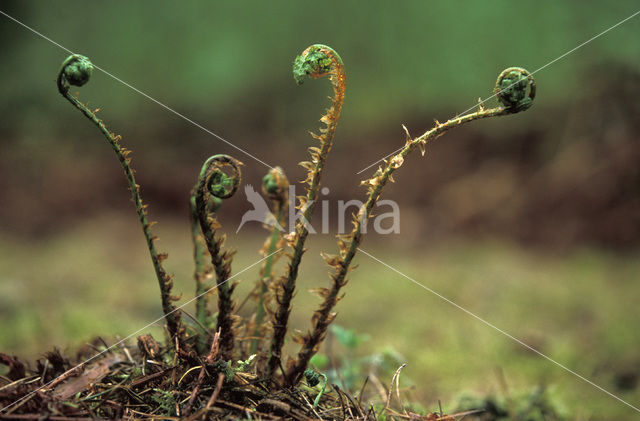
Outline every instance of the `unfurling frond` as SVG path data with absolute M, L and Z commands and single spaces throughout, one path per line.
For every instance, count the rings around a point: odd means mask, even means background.
M 307 195 L 299 200 L 302 217 L 296 226 L 296 242 L 292 245 L 293 253 L 287 271 L 287 275 L 281 286 L 283 292 L 281 301 L 272 322 L 274 333 L 271 345 L 271 355 L 267 367 L 267 376 L 272 377 L 275 371 L 281 364 L 281 351 L 286 334 L 291 304 L 295 289 L 299 266 L 301 261 L 308 232 L 306 223 L 311 221 L 312 212 L 316 203 L 322 174 L 327 157 L 333 143 L 334 134 L 341 111 L 345 93 L 346 79 L 343 62 L 337 52 L 330 47 L 320 44 L 315 44 L 304 50 L 295 60 L 293 66 L 293 75 L 296 82 L 300 85 L 306 77 L 315 78 L 329 76 L 334 92 L 331 106 L 327 112 L 320 120 L 325 126 L 320 129 L 320 135 L 311 133 L 312 137 L 320 142 L 320 148 L 310 149 L 311 161 L 300 163 L 307 171 L 307 176 L 304 181 L 307 185 Z
M 231 358 L 234 350 L 234 319 L 232 313 L 235 306 L 231 298 L 234 286 L 227 284 L 231 273 L 231 264 L 233 253 L 222 251 L 222 246 L 225 240 L 225 236 L 216 237 L 215 233 L 219 224 L 215 216 L 215 212 L 220 206 L 221 200 L 229 198 L 235 194 L 241 182 L 240 162 L 227 155 L 220 154 L 209 157 L 203 165 L 194 190 L 195 196 L 195 209 L 198 220 L 216 277 L 216 285 L 218 289 L 218 305 L 217 328 L 220 332 L 220 354 L 226 358 Z
M 183 329 L 179 313 L 173 305 L 174 298 L 171 294 L 172 283 L 171 276 L 167 274 L 162 264 L 168 255 L 156 252 L 155 243 L 156 237 L 152 235 L 150 229 L 152 224 L 148 222 L 146 209 L 147 205 L 143 204 L 139 186 L 136 182 L 133 169 L 131 168 L 129 155 L 131 151 L 122 147 L 120 143 L 121 137 L 109 131 L 101 119 L 97 118 L 95 113 L 79 100 L 77 94 L 72 95 L 68 92 L 71 86 L 84 86 L 90 79 L 94 68 L 90 60 L 85 56 L 74 54 L 63 61 L 57 79 L 57 86 L 60 93 L 73 105 L 78 109 L 90 120 L 96 125 L 108 142 L 115 153 L 125 174 L 140 223 L 142 228 L 161 292 L 162 308 L 165 315 L 168 329 L 174 344 L 174 339 L 182 342 Z

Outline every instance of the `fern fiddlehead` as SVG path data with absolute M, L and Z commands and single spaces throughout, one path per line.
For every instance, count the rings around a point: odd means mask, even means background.
M 267 376 L 272 377 L 275 371 L 281 364 L 281 352 L 287 330 L 288 320 L 299 267 L 304 251 L 304 245 L 309 232 L 306 224 L 310 221 L 317 197 L 324 165 L 332 145 L 335 131 L 344 99 L 346 84 L 346 76 L 342 59 L 332 48 L 317 43 L 304 50 L 300 56 L 296 57 L 293 67 L 294 78 L 298 84 L 303 83 L 305 77 L 318 78 L 325 76 L 329 76 L 334 92 L 331 106 L 320 120 L 325 126 L 320 129 L 320 134 L 311 135 L 320 142 L 320 147 L 309 147 L 311 161 L 299 163 L 308 171 L 306 181 L 307 187 L 307 195 L 300 198 L 299 207 L 302 213 L 302 217 L 298 222 L 292 237 L 287 241 L 293 249 L 286 275 L 280 279 L 276 296 L 278 304 L 276 313 L 272 321 L 274 332 L 270 349 L 271 354 L 267 366 Z
M 225 239 L 224 235 L 216 239 L 215 233 L 219 225 L 214 213 L 219 209 L 222 199 L 227 199 L 234 195 L 238 188 L 241 181 L 240 162 L 227 155 L 220 154 L 209 157 L 203 165 L 195 189 L 195 202 L 198 219 L 216 277 L 218 293 L 218 305 L 217 328 L 221 332 L 220 341 L 220 353 L 226 359 L 232 357 L 234 347 L 233 314 L 234 304 L 231 297 L 235 285 L 229 285 L 228 281 L 231 271 L 231 263 L 234 252 L 222 251 Z M 225 171 L 231 171 L 228 175 Z
M 274 220 L 270 228 L 271 232 L 269 236 L 262 247 L 261 252 L 266 259 L 262 266 L 260 273 L 258 303 L 256 312 L 255 327 L 253 334 L 253 338 L 250 349 L 250 354 L 255 354 L 258 348 L 260 341 L 261 333 L 265 333 L 263 324 L 267 306 L 269 306 L 272 296 L 269 292 L 273 277 L 273 265 L 279 256 L 279 254 L 274 254 L 278 246 L 282 239 L 281 231 L 285 225 L 284 219 L 288 208 L 288 196 L 289 182 L 281 167 L 273 167 L 264 177 L 262 183 L 262 188 L 263 194 L 267 196 L 272 203 Z
M 379 167 L 371 178 L 362 182 L 367 188 L 367 200 L 353 219 L 354 228 L 349 235 L 338 235 L 339 255 L 324 255 L 325 262 L 332 268 L 331 287 L 316 290 L 323 300 L 319 308 L 312 317 L 312 330 L 302 337 L 303 344 L 294 363 L 288 368 L 286 377 L 289 384 L 295 384 L 302 376 L 311 358 L 317 351 L 320 344 L 326 336 L 327 329 L 337 314 L 332 311 L 340 298 L 340 292 L 347 282 L 347 276 L 353 259 L 362 240 L 362 226 L 367 223 L 372 211 L 388 181 L 393 181 L 392 174 L 401 167 L 406 157 L 418 147 L 423 154 L 427 142 L 437 138 L 449 130 L 475 120 L 518 113 L 529 108 L 535 97 L 535 81 L 527 71 L 521 68 L 508 68 L 499 75 L 494 90 L 496 95 L 502 106 L 486 109 L 481 103 L 476 112 L 451 119 L 444 123 L 436 122 L 436 126 L 417 138 L 412 138 L 408 133 L 405 145 L 401 151 L 386 161 L 384 167 Z
M 523 111 L 531 107 L 536 94 L 536 88 L 535 81 L 529 72 L 522 68 L 518 67 L 511 67 L 504 70 L 498 77 L 494 88 L 494 92 L 500 102 L 513 113 Z
M 98 127 L 115 153 L 125 174 L 136 210 L 147 244 L 161 292 L 162 307 L 167 323 L 168 330 L 172 338 L 182 339 L 183 328 L 181 323 L 180 316 L 173 304 L 178 298 L 171 295 L 171 290 L 173 285 L 172 276 L 168 275 L 162 264 L 168 254 L 156 252 L 155 243 L 156 237 L 152 235 L 150 229 L 152 225 L 147 218 L 147 205 L 144 205 L 141 197 L 139 185 L 136 183 L 129 156 L 131 151 L 120 145 L 120 136 L 110 132 L 103 122 L 96 114 L 69 92 L 71 86 L 84 86 L 89 80 L 93 70 L 93 66 L 88 58 L 81 55 L 73 54 L 63 61 L 57 79 L 58 91 L 73 105 Z

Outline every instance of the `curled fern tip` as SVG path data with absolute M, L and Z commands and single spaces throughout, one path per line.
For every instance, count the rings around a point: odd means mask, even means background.
M 235 194 L 239 186 L 241 179 L 240 162 L 228 155 L 222 154 L 211 156 L 204 164 L 201 175 L 208 191 L 214 198 L 223 199 L 229 198 Z M 225 173 L 223 169 L 226 166 L 230 168 L 231 174 Z
M 262 184 L 263 193 L 273 200 L 276 200 L 280 202 L 285 202 L 289 186 L 289 182 L 281 167 L 274 167 L 263 177 Z
M 194 190 L 195 196 L 195 210 L 193 217 L 199 222 L 204 241 L 211 258 L 211 262 L 216 276 L 218 293 L 218 305 L 217 328 L 221 331 L 220 348 L 221 355 L 225 358 L 231 357 L 234 349 L 233 314 L 234 304 L 231 298 L 234 286 L 226 283 L 230 279 L 232 254 L 222 250 L 224 240 L 216 235 L 216 230 L 220 226 L 216 218 L 215 213 L 220 207 L 222 199 L 227 199 L 234 195 L 241 182 L 241 173 L 240 168 L 241 162 L 228 155 L 218 154 L 208 158 L 203 165 Z M 206 299 L 199 311 L 200 317 L 206 319 Z M 197 289 L 201 290 L 202 286 L 200 284 Z
M 311 78 L 316 78 L 324 76 L 331 72 L 335 60 L 342 66 L 342 61 L 338 54 L 330 47 L 320 44 L 314 44 L 306 49 L 303 53 L 295 58 L 293 66 L 293 75 L 295 80 L 298 85 L 302 84 L 307 76 Z
M 529 72 L 523 68 L 515 67 L 511 67 L 504 70 L 497 79 L 494 91 L 499 101 L 508 109 L 514 113 L 520 112 L 530 108 L 535 97 L 536 91 L 535 81 Z
M 77 86 L 83 86 L 89 81 L 94 68 L 89 58 L 78 54 L 73 54 L 64 61 L 61 68 L 58 83 L 63 88 L 68 89 L 70 85 Z

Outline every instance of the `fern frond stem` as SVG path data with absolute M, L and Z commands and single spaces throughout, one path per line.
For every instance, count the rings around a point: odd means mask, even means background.
M 202 235 L 200 228 L 196 204 L 195 203 L 195 191 L 190 200 L 190 222 L 193 246 L 194 248 L 193 254 L 195 266 L 194 274 L 194 278 L 196 282 L 196 289 L 195 293 L 197 298 L 196 301 L 196 318 L 202 325 L 206 325 L 206 320 L 208 316 L 207 304 L 208 298 L 206 294 L 203 294 L 207 289 L 204 282 L 205 274 L 205 270 L 204 251 L 206 246 L 203 244 Z
M 207 329 L 209 319 L 211 315 L 208 306 L 209 295 L 206 292 L 208 288 L 205 282 L 207 275 L 205 260 L 205 254 L 206 246 L 204 242 L 200 226 L 195 197 L 195 186 L 191 193 L 189 204 L 189 215 L 192 239 L 193 247 L 193 255 L 195 267 L 194 272 L 194 278 L 196 285 L 195 295 L 196 299 L 196 310 L 195 317 L 199 325 Z M 199 354 L 205 354 L 207 346 L 207 335 L 198 335 L 197 348 Z
M 216 276 L 216 281 L 218 292 L 218 304 L 217 329 L 221 331 L 221 352 L 226 358 L 230 357 L 234 347 L 234 337 L 232 315 L 234 304 L 231 298 L 232 294 L 232 290 L 227 281 L 231 272 L 230 262 L 227 253 L 222 252 L 222 242 L 215 238 L 215 230 L 203 228 L 204 238 L 211 256 L 211 260 Z M 208 226 L 210 222 L 201 220 L 201 226 Z
M 260 287 L 258 305 L 256 312 L 256 327 L 254 331 L 254 338 L 250 347 L 250 354 L 255 354 L 260 342 L 259 336 L 266 311 L 265 308 L 266 303 L 265 300 L 268 289 L 268 284 L 272 279 L 272 271 L 273 263 L 275 259 L 274 255 L 280 235 L 280 232 L 277 224 L 273 224 L 272 228 L 267 255 L 262 271 L 262 278 L 260 282 Z M 276 213 L 276 220 L 279 225 L 282 221 L 284 205 L 276 203 L 277 208 Z
M 78 109 L 93 123 L 97 126 L 108 142 L 117 157 L 126 176 L 131 194 L 147 245 L 158 282 L 161 294 L 162 309 L 167 321 L 167 327 L 173 343 L 176 338 L 181 342 L 183 329 L 179 312 L 176 311 L 172 303 L 176 298 L 171 296 L 171 290 L 173 285 L 172 276 L 168 275 L 162 264 L 167 255 L 157 252 L 154 242 L 156 238 L 151 232 L 146 210 L 147 206 L 143 204 L 139 186 L 136 182 L 130 163 L 130 158 L 126 157 L 130 152 L 119 144 L 120 136 L 110 132 L 101 119 L 97 118 L 96 114 L 75 97 L 69 94 L 70 85 L 65 72 L 66 66 L 74 63 L 81 56 L 71 55 L 63 64 L 58 76 L 57 83 L 59 91 L 68 101 Z
M 294 363 L 287 371 L 287 380 L 289 384 L 297 383 L 306 369 L 311 358 L 317 351 L 320 344 L 325 338 L 328 327 L 336 315 L 331 312 L 337 303 L 341 289 L 346 285 L 347 281 L 346 277 L 353 259 L 362 240 L 362 226 L 366 224 L 373 208 L 380 196 L 384 187 L 391 178 L 392 174 L 401 166 L 405 158 L 414 150 L 419 147 L 423 149 L 426 143 L 440 136 L 451 129 L 472 121 L 480 119 L 510 114 L 510 109 L 503 107 L 498 107 L 490 109 L 480 109 L 476 112 L 460 117 L 453 118 L 442 124 L 438 123 L 435 127 L 415 139 L 408 138 L 404 147 L 398 154 L 386 161 L 385 169 L 379 168 L 371 179 L 362 183 L 370 185 L 366 203 L 361 207 L 354 221 L 354 228 L 348 236 L 345 243 L 341 245 L 339 258 L 330 265 L 335 269 L 331 277 L 332 283 L 330 288 L 319 308 L 314 314 L 312 331 L 304 339 L 304 343 Z
M 221 250 L 225 238 L 216 238 L 215 234 L 218 223 L 215 217 L 215 212 L 207 209 L 209 201 L 209 195 L 213 196 L 212 200 L 228 198 L 234 194 L 240 182 L 240 171 L 238 165 L 234 159 L 226 155 L 214 155 L 205 161 L 199 176 L 195 196 L 196 208 L 201 229 L 216 277 L 218 293 L 218 305 L 217 328 L 221 333 L 220 346 L 220 351 L 225 359 L 232 357 L 234 346 L 233 320 L 232 315 L 234 304 L 231 298 L 233 287 L 227 283 L 231 273 L 231 266 L 232 254 Z M 212 189 L 221 188 L 222 182 L 211 187 L 210 183 L 212 176 L 222 176 L 223 181 L 226 176 L 222 175 L 221 165 L 230 165 L 234 170 L 232 190 L 219 195 Z
M 275 372 L 281 365 L 281 353 L 285 338 L 299 267 L 304 251 L 304 245 L 309 232 L 307 226 L 310 221 L 315 206 L 322 174 L 327 157 L 331 149 L 336 128 L 344 99 L 346 84 L 346 75 L 344 71 L 344 65 L 339 55 L 329 47 L 317 44 L 306 49 L 294 62 L 294 76 L 297 82 L 302 83 L 305 75 L 315 79 L 328 75 L 332 84 L 334 94 L 331 107 L 320 120 L 327 126 L 321 129 L 321 135 L 312 135 L 319 140 L 321 144 L 320 150 L 315 149 L 311 150 L 312 162 L 304 167 L 308 169 L 307 184 L 308 182 L 307 194 L 301 203 L 302 217 L 296 225 L 293 243 L 293 251 L 287 271 L 287 275 L 281 280 L 280 290 L 276 297 L 278 304 L 276 313 L 273 320 L 273 334 L 267 366 L 267 377 L 272 378 Z

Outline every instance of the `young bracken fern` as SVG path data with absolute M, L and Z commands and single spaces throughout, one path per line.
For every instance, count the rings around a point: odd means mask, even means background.
M 220 353 L 225 358 L 232 358 L 234 349 L 234 320 L 233 316 L 234 304 L 231 297 L 235 284 L 229 285 L 228 281 L 231 271 L 232 252 L 222 251 L 226 236 L 216 238 L 215 234 L 220 225 L 215 217 L 215 213 L 221 205 L 221 200 L 226 199 L 234 195 L 241 181 L 240 162 L 227 155 L 214 155 L 206 160 L 201 170 L 195 190 L 196 209 L 200 225 L 216 276 L 216 284 L 218 291 L 218 305 L 217 328 L 221 333 L 220 346 Z M 230 174 L 225 173 L 226 169 L 230 170 Z
M 172 344 L 175 340 L 182 341 L 184 330 L 181 323 L 180 314 L 171 303 L 179 298 L 171 296 L 171 290 L 173 285 L 172 276 L 168 275 L 161 263 L 167 258 L 167 254 L 157 252 L 154 242 L 156 237 L 151 234 L 151 227 L 155 222 L 148 222 L 146 207 L 141 198 L 139 185 L 135 181 L 134 173 L 131 167 L 130 151 L 120 145 L 120 136 L 110 132 L 102 121 L 96 115 L 97 110 L 93 111 L 77 99 L 77 93 L 74 97 L 69 92 L 71 85 L 80 87 L 88 82 L 92 74 L 93 66 L 88 58 L 80 55 L 75 54 L 70 56 L 63 62 L 57 78 L 57 85 L 60 93 L 98 127 L 115 153 L 123 169 L 128 182 L 132 197 L 147 244 L 159 285 L 161 293 L 162 308 L 167 321 L 167 326 L 172 339 Z
M 320 135 L 312 134 L 320 143 L 320 148 L 310 147 L 311 162 L 306 161 L 299 164 L 309 171 L 305 182 L 308 186 L 306 197 L 299 197 L 299 206 L 303 215 L 296 225 L 295 231 L 288 241 L 293 250 L 286 276 L 281 278 L 277 295 L 278 307 L 273 322 L 273 336 L 271 346 L 271 353 L 267 366 L 267 376 L 272 377 L 277 369 L 281 364 L 281 352 L 287 330 L 289 316 L 299 267 L 304 251 L 304 245 L 309 232 L 307 225 L 310 220 L 316 201 L 325 162 L 332 146 L 335 131 L 344 99 L 346 84 L 346 77 L 342 60 L 338 54 L 330 47 L 319 44 L 308 47 L 295 60 L 293 69 L 295 81 L 300 85 L 306 76 L 313 78 L 329 76 L 334 92 L 332 100 L 332 105 L 322 117 L 320 121 L 327 126 L 320 129 Z
M 317 198 L 324 166 L 331 148 L 345 93 L 346 75 L 341 57 L 327 45 L 316 44 L 307 48 L 294 62 L 293 70 L 296 83 L 302 83 L 305 77 L 315 78 L 329 76 L 334 92 L 331 106 L 320 120 L 324 125 L 319 135 L 311 134 L 320 143 L 319 147 L 310 147 L 311 161 L 300 163 L 308 172 L 306 180 L 307 195 L 298 197 L 301 216 L 293 232 L 283 237 L 281 232 L 288 203 L 288 181 L 281 168 L 275 167 L 263 178 L 263 192 L 271 201 L 275 219 L 270 226 L 270 234 L 261 251 L 265 258 L 256 288 L 258 303 L 254 314 L 243 326 L 250 343 L 247 348 L 237 347 L 242 341 L 235 338 L 234 326 L 239 318 L 234 314 L 235 305 L 231 297 L 235 285 L 230 285 L 232 252 L 223 250 L 225 236 L 216 236 L 219 225 L 215 215 L 223 200 L 230 197 L 237 191 L 241 181 L 240 162 L 227 155 L 214 155 L 205 161 L 190 199 L 191 225 L 194 249 L 196 291 L 196 319 L 202 330 L 194 330 L 196 352 L 200 355 L 206 353 L 212 333 L 203 330 L 213 330 L 213 318 L 208 307 L 207 279 L 214 273 L 218 296 L 218 307 L 215 330 L 219 332 L 219 355 L 226 360 L 238 356 L 246 357 L 259 352 L 258 369 L 267 379 L 276 380 L 276 369 L 283 368 L 284 384 L 293 385 L 299 382 L 312 356 L 316 353 L 336 315 L 333 310 L 347 281 L 347 275 L 362 239 L 363 230 L 385 186 L 410 153 L 418 148 L 424 154 L 426 144 L 453 128 L 478 119 L 513 114 L 530 108 L 535 95 L 535 83 L 530 74 L 522 68 L 508 68 L 499 75 L 494 90 L 502 106 L 487 109 L 481 102 L 475 112 L 440 123 L 419 137 L 412 138 L 406 129 L 406 139 L 404 147 L 375 171 L 372 177 L 362 182 L 367 188 L 367 200 L 353 217 L 353 229 L 348 235 L 338 235 L 338 255 L 322 255 L 332 270 L 330 287 L 316 289 L 323 300 L 311 319 L 312 329 L 303 335 L 294 337 L 301 347 L 296 358 L 283 367 L 281 353 L 288 329 L 288 321 L 305 243 L 309 233 L 308 226 Z M 161 265 L 166 255 L 156 251 L 145 209 L 130 164 L 129 152 L 119 144 L 120 137 L 110 132 L 91 110 L 69 93 L 70 85 L 82 86 L 89 80 L 93 68 L 87 57 L 73 55 L 65 60 L 58 76 L 58 88 L 60 93 L 97 125 L 117 155 L 127 178 L 161 290 L 162 304 L 171 338 L 187 350 L 192 344 L 172 303 L 175 298 L 170 295 L 172 280 Z M 277 281 L 273 281 L 274 263 L 285 243 L 291 248 L 286 274 Z M 210 266 L 205 260 L 210 256 Z M 270 327 L 265 319 L 268 314 Z

